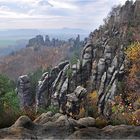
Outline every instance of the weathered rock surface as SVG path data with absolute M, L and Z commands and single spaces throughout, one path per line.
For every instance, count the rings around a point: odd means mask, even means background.
M 81 102 L 85 99 L 85 98 L 87 94 L 87 90 L 84 88 L 80 86 L 78 86 L 73 93 L 69 94 L 66 95 L 66 104 L 63 106 L 65 106 L 65 110 L 61 110 L 64 112 L 62 113 L 67 112 L 65 113 L 71 116 L 80 114 L 79 113 L 80 107 Z
M 32 93 L 31 92 L 31 86 L 29 77 L 26 75 L 22 75 L 24 76 L 20 76 L 18 79 L 17 83 L 17 87 L 16 91 L 17 89 L 17 94 L 20 100 L 20 105 L 23 110 L 24 108 L 32 106 L 34 98 Z
M 48 123 L 46 122 L 51 121 L 53 114 L 52 112 L 46 112 L 48 113 L 44 113 L 39 116 L 39 117 L 34 120 L 35 123 L 41 124 Z
M 67 138 L 72 139 L 139 139 L 140 137 L 140 128 L 138 125 L 137 127 L 133 126 L 121 125 L 117 125 L 119 126 L 106 126 L 105 128 L 101 129 L 96 128 L 94 127 L 84 128 L 79 130 L 75 132 L 70 136 Z
M 52 89 L 53 84 L 59 73 L 60 72 L 62 71 L 65 66 L 69 64 L 69 62 L 67 61 L 65 61 L 59 64 L 59 65 L 52 69 L 50 73 L 47 72 L 43 74 L 41 78 L 38 83 L 36 95 L 36 103 L 37 109 L 41 107 L 43 108 L 47 108 L 51 103 Z
M 80 118 L 77 122 L 79 125 L 87 127 L 90 127 L 95 125 L 95 119 L 91 117 L 87 117 L 85 118 Z
M 35 121 L 33 122 L 26 116 L 22 116 L 16 121 L 14 125 L 8 128 L 0 129 L 0 139 L 117 139 L 139 139 L 140 137 L 140 126 L 130 126 L 124 125 L 112 126 L 110 125 L 105 127 L 101 129 L 94 127 L 95 119 L 93 118 L 87 117 L 89 118 L 83 118 L 79 120 L 75 120 L 71 118 L 69 118 L 65 115 L 56 114 L 51 117 L 50 117 L 50 121 L 46 121 L 46 122 L 44 121 L 46 116 L 46 120 L 50 114 L 51 113 L 46 114 L 43 118 L 41 118 L 39 122 Z M 57 116 L 59 116 L 56 120 L 52 120 Z M 43 124 L 39 123 L 44 122 Z
M 28 129 L 32 129 L 36 126 L 35 125 L 31 120 L 29 117 L 25 116 L 21 116 L 15 123 L 12 127 L 23 127 Z

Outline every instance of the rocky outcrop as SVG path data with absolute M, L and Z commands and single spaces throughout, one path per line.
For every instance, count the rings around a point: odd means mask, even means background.
M 91 117 L 87 117 L 85 118 L 81 118 L 76 122 L 80 125 L 86 127 L 90 127 L 95 126 L 95 119 Z
M 71 50 L 75 48 L 80 48 L 83 43 L 84 42 L 80 41 L 80 35 L 79 35 L 74 39 L 75 38 L 71 38 L 66 41 L 54 38 L 50 39 L 51 38 L 47 35 L 45 36 L 45 40 L 42 35 L 37 35 L 37 36 L 29 40 L 28 44 L 26 46 L 27 48 L 30 47 L 34 48 L 36 50 L 40 48 L 41 47 L 57 47 L 66 46 L 70 47 L 70 51 Z
M 51 76 L 47 73 L 49 72 L 47 72 L 43 74 L 39 82 L 38 83 L 37 91 L 36 96 L 36 103 L 37 109 L 40 107 L 44 108 L 48 106 L 49 106 L 50 102 L 50 91 L 48 87 L 52 85 L 51 84 L 50 82 Z
M 32 93 L 31 92 L 31 86 L 29 77 L 26 75 L 22 75 L 24 76 L 20 76 L 18 79 L 17 84 L 17 91 L 16 89 L 17 93 L 17 94 L 20 100 L 20 105 L 22 109 L 25 109 L 27 107 L 31 107 L 32 106 L 34 101 L 34 97 Z
M 51 42 L 49 36 L 47 34 L 45 37 L 45 45 L 47 46 L 51 46 Z
M 80 40 L 80 35 L 77 35 L 77 37 L 75 39 L 73 38 L 68 39 L 68 45 L 69 43 L 71 47 L 70 50 L 71 52 L 75 47 L 77 49 L 81 47 L 83 45 L 83 41 Z
M 62 108 L 62 113 L 66 112 L 65 113 L 71 116 L 78 115 L 80 110 L 80 106 L 82 102 L 86 97 L 87 93 L 87 90 L 84 88 L 80 86 L 78 86 L 73 93 L 69 94 L 66 95 L 66 104 L 65 104 L 61 106 Z M 60 102 L 61 104 L 61 99 Z
M 59 65 L 52 69 L 50 73 L 47 72 L 43 74 L 41 78 L 38 83 L 36 95 L 36 103 L 37 109 L 41 107 L 43 108 L 47 108 L 50 105 L 51 101 L 52 88 L 53 84 L 59 73 L 59 72 L 70 62 L 66 61 L 59 64 Z
M 101 47 L 101 51 L 102 49 L 104 50 L 102 53 L 101 58 L 94 57 L 93 62 L 95 68 L 93 70 L 92 77 L 93 89 L 91 90 L 97 90 L 98 92 L 99 97 L 98 101 L 98 105 L 100 109 L 101 113 L 108 115 L 109 115 L 106 108 L 106 104 L 113 99 L 116 94 L 117 88 L 117 82 L 121 80 L 121 77 L 124 73 L 124 59 L 125 61 L 123 46 L 120 47 L 122 48 L 118 48 L 114 53 L 114 47 L 107 44 Z M 98 52 L 99 51 L 100 53 L 100 48 L 98 48 L 95 46 L 96 49 L 98 49 L 97 53 L 94 55 L 98 56 Z
M 44 36 L 38 35 L 34 38 L 30 39 L 28 44 L 27 47 L 37 47 L 44 46 L 45 43 L 43 37 Z
M 140 135 L 139 134 L 139 127 L 129 126 L 125 125 L 111 126 L 112 125 L 108 126 L 102 129 L 99 129 L 94 127 L 84 128 L 79 130 L 75 132 L 70 136 L 69 135 L 69 139 L 139 139 Z
M 66 42 L 62 40 L 57 39 L 53 38 L 51 41 L 48 35 L 45 36 L 45 40 L 42 35 L 38 35 L 34 38 L 30 39 L 27 45 L 25 46 L 28 47 L 32 47 L 36 49 L 36 48 L 45 47 L 60 47 L 64 45 L 65 43 L 66 45 Z
M 58 114 L 50 115 L 50 113 L 45 113 L 47 114 L 43 114 L 40 116 L 33 122 L 26 116 L 21 116 L 11 127 L 2 129 L 0 131 L 0 139 L 139 139 L 140 135 L 140 126 L 130 126 L 124 125 L 112 126 L 110 125 L 100 129 L 95 127 L 95 119 L 91 117 L 84 118 L 78 119 L 80 120 L 75 120 L 66 116 L 67 115 Z
M 35 125 L 31 120 L 29 117 L 25 116 L 23 116 L 19 117 L 19 119 L 11 126 L 14 127 L 23 127 L 28 129 L 32 129 L 36 126 Z
M 60 108 L 60 112 L 66 114 L 70 115 L 78 112 L 80 104 L 81 104 L 82 100 L 86 99 L 86 94 L 96 90 L 99 96 L 98 101 L 98 105 L 100 113 L 107 117 L 110 115 L 110 110 L 108 109 L 108 105 L 114 98 L 114 96 L 118 94 L 117 90 L 119 81 L 120 83 L 123 79 L 123 75 L 125 74 L 125 55 L 124 51 L 127 46 L 131 41 L 135 41 L 134 36 L 132 36 L 130 41 L 130 37 L 129 35 L 131 23 L 134 27 L 138 25 L 133 21 L 137 15 L 139 8 L 139 3 L 137 0 L 135 3 L 127 1 L 125 5 L 121 7 L 119 6 L 113 9 L 108 18 L 104 26 L 102 26 L 97 30 L 91 33 L 85 44 L 81 55 L 81 59 L 73 64 L 68 62 L 61 64 L 53 69 L 52 69 L 51 73 L 45 73 L 39 82 L 38 86 L 37 95 L 36 94 L 37 100 L 37 107 L 41 104 L 46 107 L 50 104 L 56 105 Z M 84 91 L 84 93 L 82 97 L 78 95 L 80 93 Z M 47 36 L 45 41 L 49 42 L 49 38 Z M 79 35 L 76 40 L 79 42 L 80 38 L 79 39 Z M 135 31 L 135 35 L 138 33 Z

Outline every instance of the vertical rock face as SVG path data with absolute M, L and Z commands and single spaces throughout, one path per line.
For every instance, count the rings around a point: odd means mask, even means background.
M 81 44 L 80 40 L 80 36 L 79 34 L 76 38 L 76 40 L 74 42 L 74 47 L 80 47 L 80 42 Z
M 80 106 L 81 103 L 85 98 L 87 94 L 87 90 L 84 88 L 80 86 L 78 86 L 73 93 L 69 94 L 66 95 L 67 98 L 66 103 L 64 106 L 65 108 L 65 113 L 66 113 L 72 116 L 77 115 L 79 114 Z
M 66 65 L 70 62 L 66 61 L 59 64 L 59 65 L 52 69 L 50 73 L 47 72 L 43 74 L 41 78 L 38 83 L 36 95 L 36 104 L 37 108 L 43 107 L 41 108 L 46 108 L 50 105 L 51 101 L 52 88 L 53 84 L 59 73 L 65 66 Z
M 89 42 L 85 47 L 83 51 L 82 57 L 81 61 L 77 61 L 77 63 L 72 65 L 70 64 L 66 65 L 63 69 L 64 70 L 60 71 L 55 81 L 54 82 L 53 86 L 52 99 L 56 100 L 58 102 L 60 109 L 61 112 L 64 113 L 71 115 L 75 113 L 78 113 L 80 108 L 79 108 L 81 103 L 84 98 L 86 98 L 87 92 L 87 90 L 83 87 L 80 85 L 86 86 L 87 81 L 90 79 L 92 64 L 92 46 Z M 82 94 L 83 91 L 84 93 L 83 97 L 77 94 Z
M 42 107 L 43 108 L 47 107 L 50 103 L 50 91 L 48 87 L 51 86 L 50 83 L 50 78 L 51 78 L 49 74 L 48 73 L 47 71 L 46 73 L 44 73 L 38 83 L 37 91 L 36 96 L 36 104 L 37 108 Z
M 26 75 L 22 75 L 24 76 L 20 76 L 18 79 L 17 88 L 17 93 L 20 100 L 20 105 L 22 109 L 27 108 L 25 107 L 29 107 L 33 105 L 33 96 L 31 92 L 31 87 L 29 77 Z
M 109 36 L 103 34 L 96 43 L 94 43 L 93 42 L 94 50 L 93 52 L 95 57 L 93 57 L 92 61 L 93 65 L 92 72 L 92 78 L 91 76 L 92 82 L 92 90 L 97 90 L 98 92 L 99 98 L 98 105 L 100 109 L 101 113 L 106 114 L 107 116 L 107 111 L 105 111 L 106 105 L 108 101 L 112 100 L 116 93 L 117 87 L 117 83 L 119 78 L 124 72 L 124 60 L 125 60 L 123 47 L 125 47 L 122 45 L 118 46 L 118 48 L 113 47 L 115 46 L 110 45 L 112 41 L 112 39 L 108 40 L 108 42 L 103 41 L 108 39 L 106 38 L 109 38 Z M 113 32 L 112 30 L 112 34 L 114 34 L 114 38 L 117 40 L 120 36 L 119 30 L 116 36 L 115 32 L 118 30 L 116 29 L 115 28 Z M 102 37 L 103 35 L 104 37 L 104 38 Z M 100 44 L 100 46 L 97 45 Z M 113 35 L 112 36 L 113 38 Z
M 82 54 L 82 64 L 80 70 L 81 68 L 81 74 L 82 84 L 83 84 L 88 80 L 89 80 L 91 74 L 92 66 L 93 52 L 93 46 L 90 40 L 89 43 L 88 41 L 84 48 Z

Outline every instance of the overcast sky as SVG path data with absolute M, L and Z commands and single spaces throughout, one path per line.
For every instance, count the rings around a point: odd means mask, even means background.
M 97 28 L 101 23 L 102 25 L 103 18 L 105 18 L 113 5 L 124 4 L 126 0 L 0 0 L 0 29 L 29 28 L 62 28 L 66 27 L 71 28 L 81 28 L 87 30 L 91 30 Z

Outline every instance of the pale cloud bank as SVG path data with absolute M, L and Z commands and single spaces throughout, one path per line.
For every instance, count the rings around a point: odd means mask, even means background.
M 94 29 L 98 27 L 99 25 L 103 23 L 103 18 L 105 18 L 111 9 L 112 6 L 120 4 L 124 4 L 126 0 L 0 0 L 0 28 L 2 29 L 29 28 L 62 28 L 66 27 L 73 28 L 80 28 L 88 30 Z

